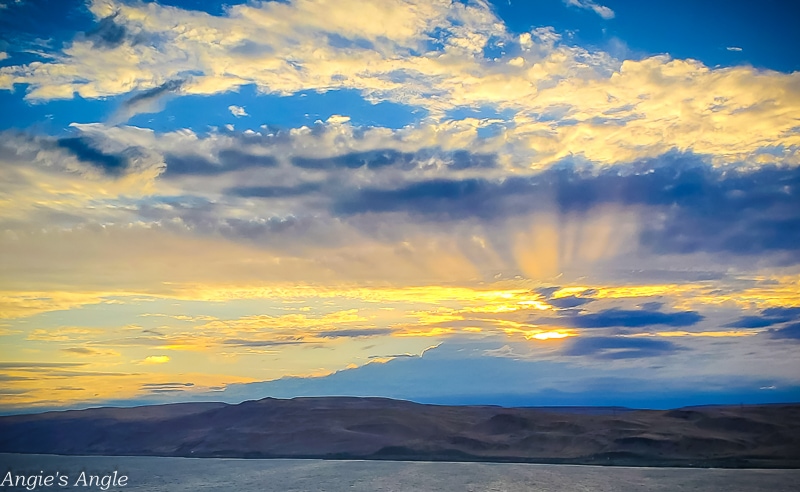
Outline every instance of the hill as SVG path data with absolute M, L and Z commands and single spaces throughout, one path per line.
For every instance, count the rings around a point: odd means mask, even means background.
M 213 457 L 384 459 L 470 461 L 494 461 L 665 466 L 766 467 L 800 468 L 800 404 L 700 407 L 665 411 L 610 408 L 508 408 L 489 406 L 441 406 L 378 398 L 323 397 L 283 400 L 270 398 L 233 405 L 218 403 L 193 403 L 122 408 L 102 408 L 0 417 L 0 452 L 81 455 L 135 455 Z

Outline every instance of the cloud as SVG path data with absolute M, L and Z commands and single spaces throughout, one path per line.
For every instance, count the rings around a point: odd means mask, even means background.
M 317 192 L 323 189 L 321 185 L 314 183 L 304 183 L 296 186 L 242 186 L 230 188 L 226 190 L 226 194 L 242 197 L 251 198 L 281 198 L 299 196 Z
M 277 347 L 289 345 L 298 345 L 308 343 L 304 340 L 257 340 L 235 339 L 230 339 L 222 341 L 226 345 L 241 347 Z
M 248 114 L 243 107 L 234 105 L 229 105 L 228 109 L 231 113 L 233 115 L 237 117 L 249 116 Z
M 112 123 L 121 123 L 126 121 L 136 114 L 141 113 L 152 113 L 162 111 L 164 98 L 170 94 L 179 92 L 186 82 L 186 80 L 180 79 L 169 80 L 158 86 L 144 90 L 126 100 L 122 103 L 120 108 L 111 119 Z
M 451 340 L 418 356 L 409 357 L 405 354 L 381 364 L 366 364 L 320 377 L 287 377 L 271 381 L 228 385 L 225 390 L 208 395 L 218 401 L 237 402 L 253 398 L 334 395 L 379 396 L 442 404 L 497 404 L 514 406 L 569 405 L 621 405 L 671 408 L 707 402 L 710 397 L 731 402 L 757 401 L 760 387 L 788 380 L 751 373 L 737 372 L 737 376 L 715 374 L 711 359 L 698 359 L 696 354 L 669 342 L 614 337 L 610 341 L 601 339 L 582 343 L 575 348 L 576 354 L 559 361 L 521 358 L 486 356 L 487 351 L 503 349 L 503 342 Z M 676 379 L 655 358 L 659 355 L 669 355 L 677 359 L 675 366 L 681 366 L 687 357 L 693 357 L 693 371 Z M 466 370 L 470 378 L 462 377 Z
M 800 323 L 794 323 L 779 329 L 772 329 L 768 330 L 769 335 L 774 339 L 795 340 L 800 340 Z
M 86 33 L 86 39 L 91 40 L 95 48 L 103 49 L 111 49 L 119 47 L 125 40 L 128 34 L 125 26 L 117 24 L 115 20 L 118 14 L 116 13 L 100 19 L 95 27 Z
M 684 349 L 669 341 L 646 338 L 606 337 L 577 337 L 568 343 L 562 354 L 570 356 L 588 356 L 603 359 L 632 359 L 658 357 L 675 353 Z
M 395 330 L 388 328 L 366 328 L 368 329 L 334 330 L 328 330 L 317 332 L 313 335 L 323 338 L 352 338 L 369 337 L 391 335 Z
M 591 0 L 562 0 L 567 5 L 593 11 L 604 19 L 608 20 L 614 18 L 615 14 L 613 10 L 605 6 L 596 3 Z
M 344 168 L 355 169 L 365 167 L 369 169 L 378 169 L 385 166 L 398 165 L 407 167 L 414 167 L 412 160 L 416 155 L 408 153 L 402 153 L 392 149 L 378 149 L 365 152 L 352 153 L 334 157 L 317 158 L 301 157 L 296 157 L 292 158 L 292 164 L 298 167 L 305 169 L 330 170 L 338 168 Z
M 742 50 L 742 48 L 733 46 L 730 46 L 726 48 L 728 51 L 737 52 L 741 52 Z
M 53 329 L 35 329 L 30 332 L 26 338 L 33 341 L 38 341 L 59 342 L 81 340 L 88 340 L 98 335 L 102 330 L 92 328 L 76 327 L 60 327 Z
M 589 303 L 595 300 L 588 297 L 567 296 L 552 299 L 548 299 L 548 304 L 559 308 L 566 309 L 578 307 Z
M 110 154 L 100 151 L 93 147 L 88 139 L 80 137 L 62 138 L 57 140 L 56 143 L 59 147 L 66 149 L 71 153 L 79 160 L 90 164 L 110 175 L 119 175 L 123 173 L 128 166 L 127 159 L 119 155 Z
M 68 348 L 61 349 L 62 351 L 72 355 L 83 356 L 99 357 L 106 356 L 118 356 L 120 355 L 117 351 L 113 350 L 103 350 L 87 347 L 70 347 Z
M 613 327 L 628 328 L 641 328 L 651 326 L 661 326 L 682 327 L 695 325 L 703 320 L 705 317 L 694 311 L 683 311 L 666 313 L 653 309 L 643 309 L 635 310 L 612 308 L 592 313 L 577 313 L 566 311 L 565 316 L 555 317 L 534 317 L 529 321 L 534 324 L 570 326 L 576 328 L 609 328 Z
M 169 177 L 177 175 L 213 175 L 250 168 L 271 167 L 276 166 L 278 162 L 276 158 L 270 155 L 262 155 L 250 154 L 234 149 L 223 149 L 218 152 L 216 159 L 212 159 L 196 155 L 181 155 L 169 154 L 165 156 L 166 166 L 165 176 Z
M 123 107 L 138 112 L 157 97 L 179 89 L 182 94 L 218 94 L 254 83 L 260 92 L 285 95 L 308 91 L 356 90 L 370 102 L 390 101 L 426 110 L 430 121 L 442 126 L 459 120 L 465 138 L 484 142 L 488 154 L 501 152 L 522 168 L 546 169 L 566 158 L 578 157 L 607 166 L 655 157 L 674 150 L 712 156 L 715 164 L 799 162 L 797 123 L 790 115 L 800 112 L 796 74 L 784 74 L 744 67 L 709 68 L 694 60 L 674 60 L 664 55 L 631 61 L 561 43 L 551 28 L 513 35 L 485 2 L 373 0 L 329 3 L 312 1 L 266 2 L 233 6 L 220 16 L 158 5 L 96 0 L 90 8 L 98 24 L 120 26 L 149 40 L 144 44 L 129 36 L 113 48 L 97 49 L 92 41 L 78 37 L 45 62 L 0 68 L 0 87 L 28 84 L 27 98 L 37 100 L 74 97 L 97 98 L 140 91 Z M 448 118 L 455 109 L 486 107 L 506 116 L 490 121 Z M 586 0 L 568 0 L 572 4 L 609 16 L 610 9 Z M 484 57 L 484 49 L 500 42 L 507 52 L 496 60 Z M 496 128 L 495 137 L 478 139 L 477 129 Z M 336 40 L 347 40 L 347 50 L 336 46 Z M 346 126 L 342 119 L 332 119 L 329 125 Z M 696 139 L 696 128 L 709 129 Z M 191 26 L 176 32 L 174 25 Z M 755 117 L 764 124 L 749 124 Z M 682 106 L 686 111 L 669 111 Z
M 140 362 L 141 364 L 152 365 L 158 364 L 162 364 L 166 363 L 170 361 L 170 357 L 165 355 L 155 355 L 153 356 L 148 356 Z
M 150 393 L 170 393 L 183 392 L 194 387 L 196 385 L 191 382 L 166 382 L 162 383 L 143 383 L 140 387 L 141 389 Z
M 724 325 L 725 327 L 742 328 L 762 328 L 795 320 L 800 319 L 800 307 L 783 307 L 781 308 L 768 308 L 763 310 L 760 316 L 744 316 L 733 322 Z
M 32 371 L 41 370 L 46 371 L 55 368 L 68 368 L 84 366 L 87 364 L 85 363 L 63 362 L 0 362 L 0 369 L 17 369 L 34 370 Z
M 642 327 L 659 325 L 677 327 L 692 326 L 703 320 L 703 316 L 693 311 L 666 313 L 648 310 L 628 310 L 613 308 L 595 313 L 585 314 L 569 318 L 569 323 L 573 326 L 580 328 L 625 327 Z

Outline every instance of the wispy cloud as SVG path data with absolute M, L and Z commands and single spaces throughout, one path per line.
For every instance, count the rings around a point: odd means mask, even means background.
M 608 20 L 615 17 L 614 11 L 608 7 L 598 4 L 591 0 L 563 0 L 565 4 L 583 9 L 595 11 L 594 12 L 604 19 Z

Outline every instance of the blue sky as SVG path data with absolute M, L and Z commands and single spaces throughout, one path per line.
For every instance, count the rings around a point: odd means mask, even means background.
M 787 2 L 650 2 L 426 0 L 220 2 L 103 0 L 4 1 L 0 13 L 0 312 L 4 411 L 96 405 L 338 394 L 387 396 L 428 402 L 544 405 L 583 404 L 665 407 L 704 403 L 796 401 L 799 393 L 800 255 L 800 72 L 795 7 Z

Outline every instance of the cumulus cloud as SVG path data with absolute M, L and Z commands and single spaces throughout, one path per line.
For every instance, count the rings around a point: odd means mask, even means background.
M 233 105 L 228 106 L 228 108 L 232 115 L 239 117 L 248 116 L 248 113 L 246 112 L 244 107 Z
M 29 84 L 28 99 L 72 98 L 74 93 L 90 98 L 138 92 L 123 109 L 134 112 L 152 109 L 161 96 L 178 91 L 187 94 L 212 94 L 234 90 L 246 84 L 255 84 L 261 92 L 285 95 L 311 90 L 355 89 L 372 102 L 387 100 L 426 109 L 431 122 L 446 123 L 452 109 L 481 106 L 512 111 L 515 117 L 492 123 L 503 131 L 494 146 L 509 148 L 526 167 L 545 168 L 575 155 L 604 165 L 657 156 L 673 150 L 709 155 L 719 164 L 747 161 L 754 165 L 780 161 L 798 163 L 796 122 L 790 115 L 800 112 L 797 80 L 800 74 L 783 74 L 746 67 L 709 68 L 698 62 L 660 56 L 636 60 L 621 60 L 601 51 L 591 51 L 562 43 L 552 30 L 540 29 L 519 35 L 510 33 L 485 2 L 423 2 L 387 1 L 319 3 L 311 0 L 235 5 L 219 16 L 157 5 L 97 0 L 91 6 L 100 30 L 110 41 L 99 50 L 92 39 L 77 38 L 49 62 L 0 68 L 0 87 L 12 88 L 15 83 Z M 574 4 L 610 15 L 610 9 L 591 2 L 568 0 Z M 482 54 L 499 42 L 507 53 L 496 60 Z M 464 133 L 474 132 L 478 122 L 463 121 Z M 346 123 L 336 116 L 327 123 Z M 758 118 L 763 124 L 751 126 L 752 118 Z M 137 36 L 147 36 L 148 43 L 139 42 Z M 193 28 L 175 30 L 175 24 Z

